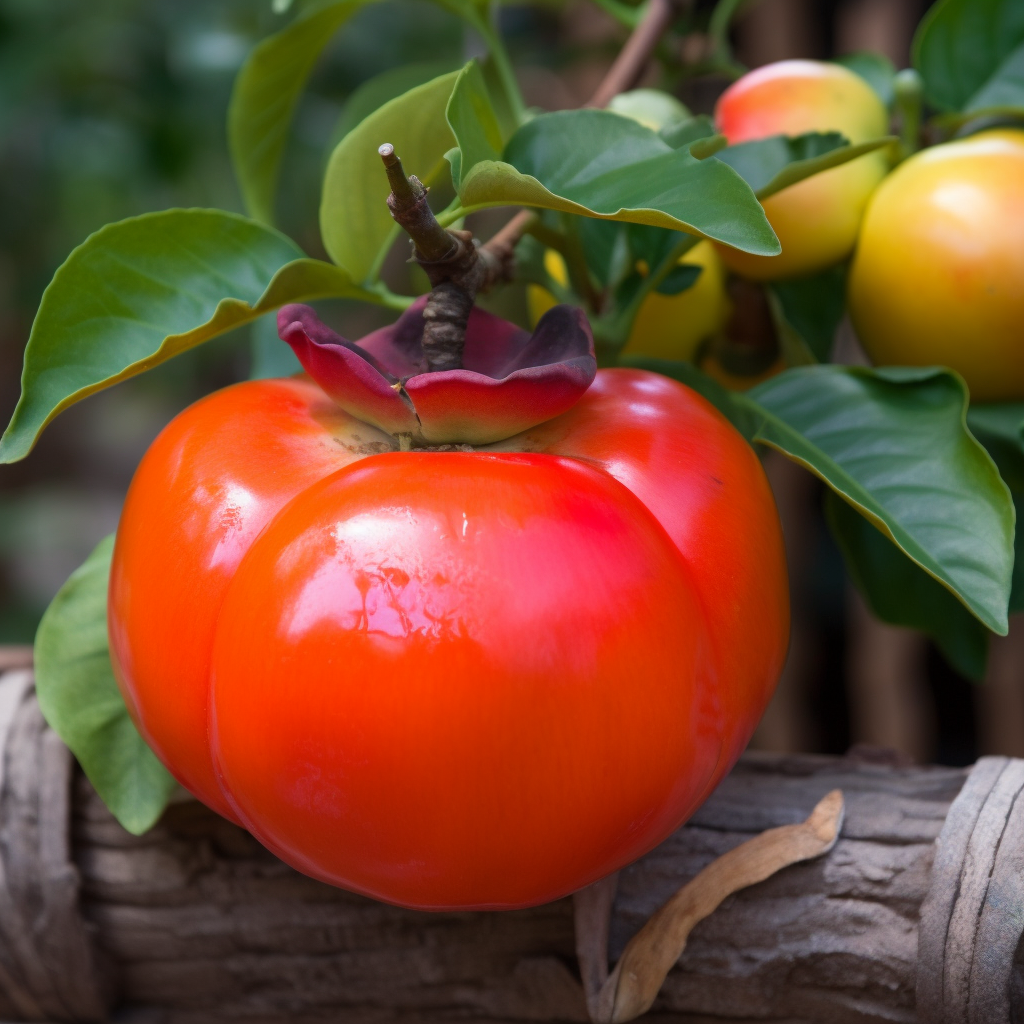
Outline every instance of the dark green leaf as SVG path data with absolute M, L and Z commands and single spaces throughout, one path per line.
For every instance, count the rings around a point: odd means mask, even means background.
M 447 59 L 403 65 L 385 72 L 370 79 L 357 88 L 348 99 L 332 137 L 332 149 L 356 126 L 386 103 L 417 87 L 444 75 L 450 74 L 461 69 L 463 63 Z
M 1014 511 L 1008 490 L 992 460 L 966 428 L 967 391 L 961 379 L 947 370 L 819 366 L 789 370 L 734 398 L 754 416 L 764 415 L 754 438 L 806 466 L 892 540 L 917 564 L 953 592 L 980 621 L 997 633 L 1005 634 L 1013 564 Z
M 688 148 L 691 156 L 698 160 L 705 160 L 728 148 L 728 140 L 723 134 L 716 134 L 705 138 L 698 139 L 690 144 Z
M 690 119 L 679 123 L 667 125 L 658 132 L 661 137 L 672 149 L 688 148 L 693 142 L 714 136 L 716 132 L 711 119 L 706 115 L 698 115 Z
M 460 149 L 459 159 L 449 158 L 452 168 L 452 176 L 456 189 L 460 188 L 462 171 L 484 161 L 500 161 L 505 140 L 480 67 L 476 61 L 471 61 L 463 68 L 456 81 L 446 108 L 446 118 Z
M 489 0 L 435 0 L 439 5 L 478 28 L 485 27 L 489 24 Z
M 34 658 L 37 695 L 43 716 L 74 754 L 99 796 L 126 830 L 137 835 L 147 831 L 159 818 L 177 784 L 142 739 L 131 720 L 111 669 L 107 635 L 107 590 L 114 539 L 112 535 L 101 542 L 85 562 L 62 587 L 44 615 L 37 633 Z
M 1024 42 L 1024 5 L 1018 0 L 939 0 L 928 12 L 917 30 L 912 49 L 912 63 L 924 80 L 926 98 L 941 111 L 979 110 L 991 105 L 1024 105 L 1024 96 L 1013 83 L 1020 78 L 1019 49 Z M 1000 97 L 1000 104 L 991 104 L 991 97 Z
M 1011 490 L 1024 492 L 1024 403 L 973 403 L 968 412 L 967 423 L 972 432 L 989 452 Z
M 887 107 L 891 107 L 894 97 L 894 81 L 896 70 L 891 60 L 880 53 L 869 51 L 862 51 L 838 57 L 835 61 L 862 77 L 872 88 Z
M 1011 492 L 1017 513 L 1017 527 L 1015 531 L 1015 559 L 1009 609 L 1011 613 L 1024 612 L 1024 403 L 971 404 L 968 414 L 968 426 L 992 457 Z
M 749 441 L 772 447 L 809 469 L 899 548 L 911 560 L 955 595 L 976 618 L 993 631 L 1005 635 L 1013 566 L 1014 512 L 1010 494 L 994 463 L 966 428 L 967 391 L 961 379 L 949 371 L 935 368 L 881 368 L 815 366 L 788 370 L 744 393 L 729 392 L 690 364 L 624 357 L 622 363 L 664 373 L 694 388 L 721 410 Z
M 826 517 L 845 559 L 849 574 L 877 617 L 890 624 L 921 630 L 930 636 L 953 667 L 968 678 L 980 681 L 985 671 L 990 633 L 949 591 L 921 569 L 866 519 L 831 491 L 826 494 Z
M 0 462 L 16 461 L 28 454 L 43 428 L 62 410 L 95 392 L 144 371 L 285 303 L 329 296 L 370 296 L 354 287 L 345 272 L 329 264 L 305 258 L 293 241 L 271 228 L 221 210 L 170 210 L 125 220 L 102 228 L 71 253 L 44 293 L 26 348 L 21 397 L 0 446 Z
M 657 287 L 656 292 L 667 295 L 676 295 L 681 293 L 694 285 L 702 272 L 702 267 L 695 265 L 687 265 L 683 264 L 673 268 Z
M 325 175 L 320 212 L 321 235 L 327 252 L 356 282 L 371 281 L 399 232 L 391 217 L 386 202 L 390 189 L 377 149 L 385 142 L 393 144 L 408 173 L 417 175 L 424 184 L 432 185 L 449 172 L 444 156 L 455 140 L 445 118 L 445 110 L 459 72 L 453 72 L 421 85 L 382 105 L 345 136 L 331 155 Z
M 895 137 L 886 136 L 853 146 L 838 132 L 819 133 L 811 132 L 794 137 L 776 136 L 730 146 L 718 153 L 716 158 L 736 170 L 762 200 L 808 177 L 889 145 Z
M 333 35 L 367 0 L 336 0 L 303 13 L 287 27 L 258 44 L 241 68 L 235 82 L 228 112 L 228 134 L 230 150 L 246 208 L 254 218 L 268 224 L 273 223 L 274 201 L 281 160 L 295 108 L 307 80 L 322 51 Z
M 630 245 L 629 228 L 641 226 L 581 217 L 565 217 L 569 229 L 578 232 L 584 256 L 589 268 L 601 286 L 615 289 L 633 270 L 637 258 Z
M 828 362 L 837 330 L 845 312 L 845 290 L 846 266 L 838 266 L 808 278 L 774 282 L 767 286 L 772 311 L 784 354 L 788 365 L 805 365 L 816 362 Z
M 504 143 L 508 141 L 518 128 L 520 123 L 515 108 L 516 100 L 508 94 L 508 87 L 500 73 L 497 60 L 491 55 L 480 63 L 483 75 Z
M 486 160 L 462 167 L 460 196 L 464 206 L 528 205 L 571 213 L 646 224 L 704 235 L 752 253 L 774 256 L 781 248 L 753 194 L 736 173 L 717 160 L 698 161 L 686 150 L 674 150 L 655 133 L 629 118 L 594 109 L 541 114 L 518 130 L 505 148 L 504 161 Z
M 992 111 L 1005 111 L 1019 114 L 1024 113 L 1024 41 L 1016 49 L 1009 53 L 995 72 L 982 88 L 970 98 L 965 108 L 966 112 L 977 113 Z

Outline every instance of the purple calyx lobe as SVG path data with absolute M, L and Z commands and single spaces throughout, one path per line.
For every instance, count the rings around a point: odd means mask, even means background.
M 461 369 L 427 372 L 421 344 L 425 297 L 417 300 L 394 324 L 373 332 L 356 343 L 345 340 L 321 322 L 310 306 L 286 305 L 278 313 L 279 336 L 290 345 L 305 370 L 345 411 L 394 435 L 407 435 L 418 444 L 485 444 L 504 439 L 569 410 L 590 386 L 597 371 L 593 340 L 586 316 L 573 306 L 558 305 L 542 316 L 533 334 L 475 307 L 469 317 Z

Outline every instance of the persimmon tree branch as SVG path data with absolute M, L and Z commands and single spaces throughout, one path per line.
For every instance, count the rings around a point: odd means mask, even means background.
M 670 26 L 678 10 L 678 4 L 672 0 L 648 0 L 644 14 L 611 67 L 586 105 L 590 107 L 603 108 L 618 94 L 633 87 L 641 77 L 657 45 Z

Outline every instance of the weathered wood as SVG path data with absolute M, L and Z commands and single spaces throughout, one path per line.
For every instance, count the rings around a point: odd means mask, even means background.
M 190 800 L 173 805 L 153 832 L 137 839 L 120 830 L 82 776 L 38 753 L 60 747 L 41 723 L 24 673 L 16 702 L 11 673 L 0 677 L 0 703 L 16 704 L 18 726 L 7 731 L 0 789 L 0 932 L 0 1020 L 91 1020 L 103 1013 L 105 977 L 116 987 L 117 1020 L 175 1024 L 233 1021 L 269 1024 L 339 1020 L 389 1024 L 450 1021 L 586 1021 L 569 899 L 521 913 L 425 914 L 393 908 L 322 885 L 285 867 L 245 833 Z M 974 770 L 898 767 L 849 758 L 746 756 L 686 827 L 620 875 L 609 934 L 612 960 L 659 905 L 714 858 L 769 827 L 800 822 L 825 793 L 839 787 L 847 799 L 841 840 L 827 857 L 793 867 L 732 897 L 695 928 L 649 1017 L 650 1021 L 897 1022 L 1018 1022 L 1024 975 L 1020 945 L 1024 921 L 1024 811 L 1013 787 L 1024 775 L 1024 762 L 986 758 Z M 25 850 L 35 851 L 35 893 L 60 877 L 59 897 L 34 897 L 37 905 L 78 909 L 60 919 L 26 911 L 26 885 L 11 885 L 12 863 L 27 871 Z M 71 793 L 73 864 L 59 837 Z M 970 989 L 967 1003 L 949 996 Z M 17 767 L 35 749 L 31 768 Z M 63 874 L 53 866 L 64 849 Z
M 100 957 L 89 929 L 80 912 L 78 871 L 73 864 L 69 839 L 71 754 L 44 722 L 33 693 L 31 672 L 25 670 L 0 676 L 0 1015 L 6 1019 L 99 1021 L 105 1019 L 112 1002 L 111 975 Z

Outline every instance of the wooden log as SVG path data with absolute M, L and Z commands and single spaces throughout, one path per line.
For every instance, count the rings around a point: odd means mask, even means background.
M 244 832 L 190 800 L 175 803 L 147 836 L 131 837 L 117 825 L 38 715 L 27 672 L 7 672 L 0 681 L 0 1020 L 89 1021 L 106 1017 L 155 1024 L 318 1022 L 337 1019 L 382 1024 L 587 1020 L 575 957 L 571 900 L 520 912 L 429 914 L 397 909 L 319 884 L 287 868 Z M 790 868 L 731 898 L 697 927 L 648 1018 L 652 1021 L 895 1022 L 1017 1022 L 1022 1019 L 1024 902 L 1024 761 L 986 758 L 972 770 L 870 763 L 861 758 L 746 756 L 688 824 L 621 875 L 611 921 L 612 959 L 656 908 L 709 861 L 766 828 L 802 821 L 825 792 L 838 787 L 846 793 L 847 811 L 840 841 L 827 857 Z

